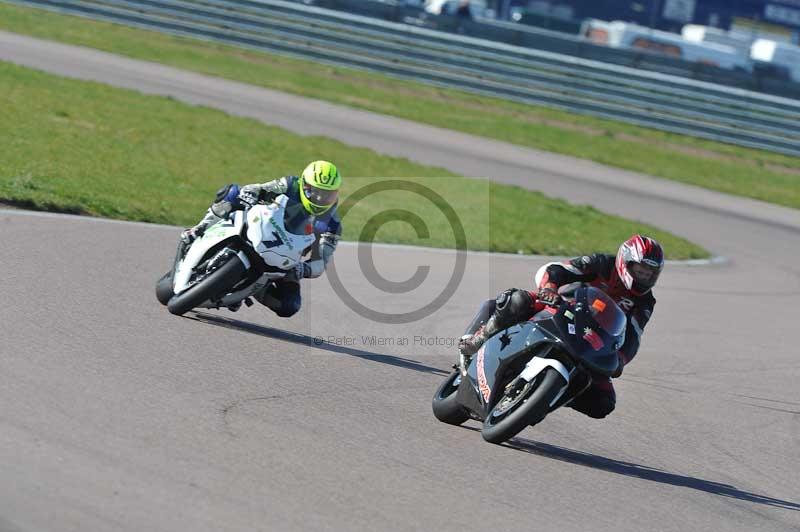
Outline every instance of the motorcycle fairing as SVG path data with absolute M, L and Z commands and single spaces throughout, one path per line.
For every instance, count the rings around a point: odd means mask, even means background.
M 508 328 L 488 339 L 482 348 L 485 354 L 483 357 L 473 356 L 467 371 L 467 380 L 458 388 L 458 401 L 469 409 L 480 414 L 482 419 L 487 415 L 490 409 L 504 393 L 504 389 L 497 385 L 497 381 L 505 375 L 507 367 L 522 357 L 529 358 L 531 353 L 549 351 L 548 345 L 562 345 L 561 340 L 539 326 L 539 322 L 529 321 Z M 479 357 L 483 365 L 484 383 L 490 390 L 488 401 L 484 399 L 479 382 Z
M 258 292 L 266 286 L 271 281 L 284 277 L 285 275 L 272 272 L 264 272 L 255 283 L 246 284 L 243 288 L 235 292 L 232 292 L 225 295 L 214 305 L 200 305 L 203 306 L 221 306 L 223 307 L 233 305 Z
M 553 336 L 563 339 L 562 346 L 576 361 L 580 361 L 581 365 L 594 372 L 609 376 L 617 370 L 619 362 L 617 352 L 624 344 L 624 326 L 620 330 L 620 323 L 615 323 L 611 331 L 617 335 L 613 336 L 588 313 L 583 311 L 599 299 L 609 306 L 605 310 L 613 321 L 625 323 L 627 319 L 612 300 L 604 292 L 592 287 L 582 287 L 577 291 L 574 303 L 563 303 L 555 314 L 550 318 L 537 322 L 539 327 L 547 331 Z M 586 330 L 593 331 L 602 341 L 603 345 L 601 349 L 594 348 L 584 337 Z
M 273 203 L 267 205 L 259 204 L 252 207 L 247 214 L 247 238 L 267 265 L 285 270 L 290 269 L 301 261 L 303 253 L 316 239 L 315 234 L 300 235 L 289 232 L 285 227 L 284 220 L 285 209 L 288 199 L 287 195 L 279 195 Z
M 235 211 L 229 219 L 221 220 L 206 230 L 203 236 L 194 241 L 185 256 L 178 264 L 175 270 L 173 285 L 174 294 L 179 294 L 189 288 L 189 282 L 194 269 L 202 260 L 210 249 L 228 239 L 241 235 L 245 220 L 243 211 Z
M 619 362 L 617 352 L 624 340 L 624 328 L 625 316 L 614 302 L 600 290 L 590 287 L 582 287 L 576 291 L 574 302 L 564 302 L 557 310 L 539 312 L 532 320 L 509 327 L 488 339 L 482 348 L 481 356 L 473 356 L 467 371 L 467 377 L 458 388 L 458 402 L 484 418 L 505 391 L 497 382 L 506 376 L 508 367 L 522 357 L 527 360 L 525 366 L 519 368 L 519 374 L 529 381 L 548 366 L 553 367 L 565 378 L 565 388 L 569 384 L 571 372 L 576 364 L 594 372 L 609 376 L 617 369 Z M 602 347 L 598 349 L 585 340 L 578 332 L 587 329 L 592 330 L 602 342 Z M 535 357 L 554 358 L 558 360 L 530 364 L 531 355 Z M 597 308 L 591 312 L 589 307 L 594 304 Z M 604 320 L 604 326 L 594 318 Z M 596 309 L 602 307 L 603 316 Z M 555 348 L 553 357 L 548 353 Z M 598 299 L 603 304 L 595 304 Z

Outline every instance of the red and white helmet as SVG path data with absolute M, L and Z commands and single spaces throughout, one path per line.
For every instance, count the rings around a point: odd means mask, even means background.
M 662 247 L 656 240 L 640 235 L 635 235 L 620 246 L 616 259 L 616 271 L 620 279 L 627 289 L 635 294 L 640 295 L 647 293 L 655 284 L 664 266 L 664 255 Z

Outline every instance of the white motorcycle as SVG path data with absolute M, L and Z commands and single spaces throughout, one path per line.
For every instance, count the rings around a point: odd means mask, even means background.
M 250 297 L 270 284 L 285 277 L 302 260 L 303 252 L 316 241 L 314 233 L 296 234 L 287 230 L 284 220 L 287 196 L 281 194 L 272 203 L 266 204 L 259 203 L 245 211 L 234 211 L 229 217 L 218 222 L 210 227 L 186 249 L 180 244 L 172 270 L 163 276 L 156 284 L 156 297 L 172 314 L 181 315 L 195 308 L 220 308 L 225 307 L 237 310 L 243 302 L 251 306 Z

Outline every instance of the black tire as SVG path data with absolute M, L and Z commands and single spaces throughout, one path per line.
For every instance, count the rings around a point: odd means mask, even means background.
M 171 298 L 174 297 L 172 277 L 172 271 L 168 272 L 157 281 L 155 291 L 157 299 L 161 304 L 166 306 Z
M 460 370 L 456 368 L 438 388 L 432 400 L 432 407 L 435 417 L 442 422 L 453 425 L 460 425 L 470 418 L 468 411 L 456 400 L 456 394 L 458 387 L 452 384 L 460 374 Z
M 486 418 L 482 431 L 482 436 L 487 442 L 499 444 L 513 437 L 529 425 L 533 425 L 541 421 L 548 413 L 550 404 L 565 384 L 563 376 L 552 367 L 548 367 L 534 379 L 529 388 L 523 392 L 528 397 L 521 397 L 514 407 L 499 418 L 493 416 L 503 399 L 490 411 Z
M 182 293 L 171 298 L 167 305 L 169 312 L 176 315 L 182 315 L 207 300 L 221 293 L 225 290 L 235 285 L 241 278 L 245 270 L 245 266 L 239 258 L 235 256 L 203 280 Z

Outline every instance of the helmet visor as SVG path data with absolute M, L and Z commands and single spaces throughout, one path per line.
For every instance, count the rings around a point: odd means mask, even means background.
M 325 207 L 333 205 L 338 200 L 338 190 L 327 190 L 318 188 L 304 182 L 303 185 L 303 192 L 307 200 L 311 203 L 318 206 L 325 206 Z
M 643 263 L 632 262 L 628 264 L 628 269 L 635 283 L 644 288 L 650 288 L 654 286 L 658 278 L 660 271 L 659 267 Z

